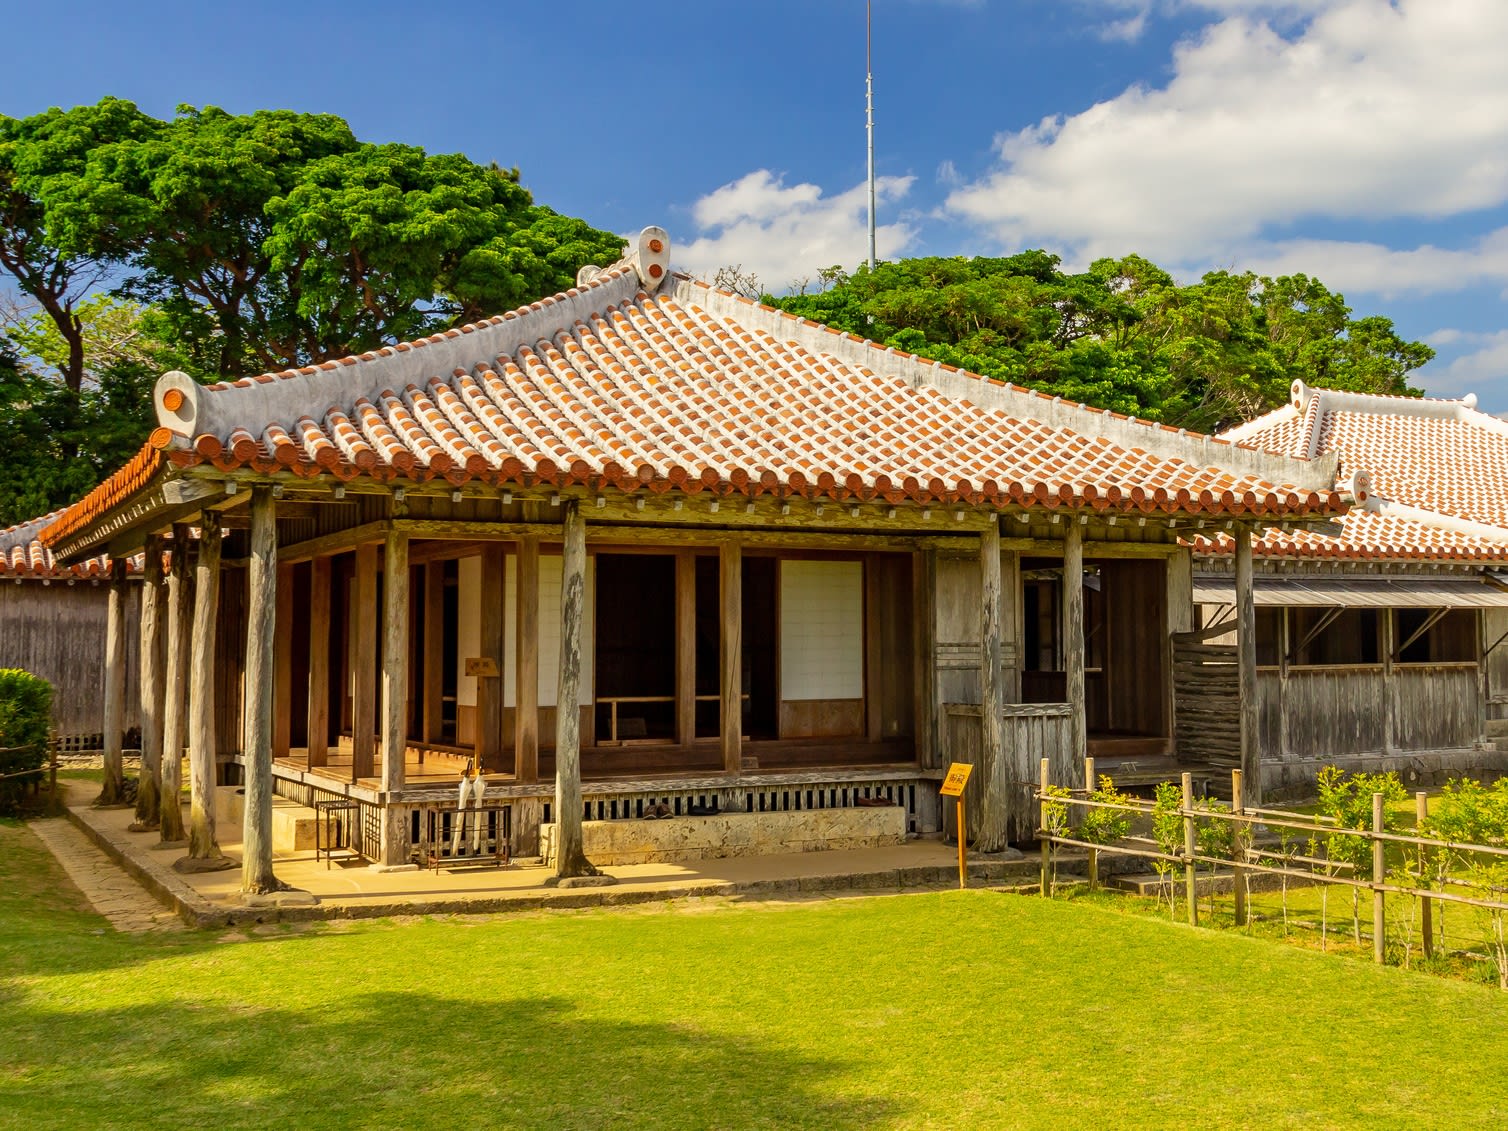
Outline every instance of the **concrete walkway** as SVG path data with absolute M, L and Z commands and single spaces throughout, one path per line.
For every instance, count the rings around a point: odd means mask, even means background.
M 327 865 L 306 852 L 276 855 L 275 872 L 281 880 L 318 898 L 316 906 L 250 907 L 239 903 L 241 829 L 222 821 L 217 830 L 218 844 L 238 866 L 220 872 L 180 875 L 171 869 L 181 850 L 157 851 L 157 833 L 129 833 L 132 812 L 75 806 L 67 811 L 77 829 L 190 925 L 209 927 L 259 922 L 433 914 L 505 912 L 636 904 L 677 898 L 716 897 L 770 900 L 808 895 L 873 893 L 957 886 L 957 851 L 938 840 L 919 840 L 888 848 L 757 856 L 679 864 L 626 865 L 605 869 L 617 882 L 612 886 L 562 890 L 546 886 L 551 871 L 541 866 L 480 864 L 433 871 L 378 872 L 361 863 Z M 1023 885 L 1035 879 L 1037 864 L 1012 853 L 970 861 L 970 884 L 980 886 Z
M 70 821 L 53 818 L 29 822 L 28 826 L 60 863 L 68 876 L 98 913 L 104 916 L 117 931 L 132 933 L 175 931 L 185 929 L 176 909 L 170 909 L 125 872 Z

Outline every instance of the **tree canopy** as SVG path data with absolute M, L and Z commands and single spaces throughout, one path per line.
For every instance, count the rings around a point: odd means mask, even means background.
M 915 258 L 860 268 L 851 276 L 830 268 L 821 275 L 829 290 L 765 300 L 782 308 L 901 350 L 1096 406 L 1205 432 L 1229 426 L 1285 403 L 1293 378 L 1332 388 L 1400 394 L 1417 393 L 1407 385 L 1408 374 L 1434 357 L 1428 345 L 1404 340 L 1385 316 L 1354 317 L 1343 297 L 1303 274 L 1269 279 L 1252 273 L 1212 272 L 1193 284 L 1180 285 L 1165 271 L 1140 256 L 1097 260 L 1082 274 L 1065 273 L 1057 256 L 1036 249 L 1004 258 Z
M 0 289 L 13 288 L 34 311 L 11 321 L 8 335 L 19 350 L 0 355 L 0 431 L 19 440 L 0 454 L 0 516 L 22 517 L 72 499 L 126 457 L 148 434 L 151 376 L 170 365 L 207 380 L 305 365 L 417 337 L 518 306 L 573 285 L 579 267 L 619 259 L 624 240 L 535 203 L 516 170 L 402 144 L 361 142 L 339 117 L 278 110 L 238 115 L 213 107 L 182 106 L 170 121 L 153 118 L 121 98 L 19 119 L 0 116 Z

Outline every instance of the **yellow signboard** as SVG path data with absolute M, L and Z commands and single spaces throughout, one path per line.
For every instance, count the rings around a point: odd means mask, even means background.
M 940 790 L 941 796 L 961 797 L 973 768 L 971 764 L 961 763 L 952 763 Z

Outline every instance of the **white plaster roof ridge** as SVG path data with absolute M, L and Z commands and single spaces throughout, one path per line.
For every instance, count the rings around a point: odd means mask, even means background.
M 1355 392 L 1308 385 L 1296 379 L 1293 383 L 1291 395 L 1293 405 L 1303 411 L 1314 397 L 1320 398 L 1320 410 L 1325 413 L 1340 412 L 1450 420 L 1471 424 L 1508 436 L 1508 422 L 1477 409 L 1478 400 L 1473 392 L 1459 398 L 1429 398 L 1404 395 Z M 1265 418 L 1260 418 L 1240 427 L 1245 430 Z
M 1244 423 L 1218 433 L 1217 437 L 1235 443 L 1245 442 L 1251 437 L 1296 418 L 1301 414 L 1301 410 L 1292 403 L 1288 403 Z
M 200 386 L 184 373 L 170 372 L 158 381 L 153 395 L 159 423 L 186 441 L 207 432 L 223 440 L 238 427 L 260 436 L 269 422 L 292 428 L 312 403 L 338 407 L 350 415 L 353 405 L 364 398 L 378 404 L 381 393 L 414 385 L 423 388 L 432 376 L 451 374 L 548 339 L 594 312 L 632 299 L 642 285 L 632 263 L 621 261 L 580 286 L 479 323 L 437 334 L 425 339 L 278 374 L 265 374 L 226 385 Z M 179 408 L 169 409 L 163 399 L 174 389 L 182 395 Z
M 0 552 L 6 552 L 18 547 L 24 547 L 37 540 L 38 533 L 63 513 L 66 508 L 60 508 L 46 514 L 29 519 L 9 527 L 0 529 Z
M 1202 468 L 1218 468 L 1236 475 L 1249 474 L 1275 484 L 1288 484 L 1304 490 L 1329 491 L 1335 488 L 1339 459 L 1327 452 L 1312 460 L 1135 419 L 977 375 L 961 369 L 887 349 L 879 345 L 713 287 L 680 274 L 673 279 L 676 300 L 763 331 L 779 339 L 794 340 L 819 353 L 831 354 L 856 366 L 899 377 L 914 388 L 931 387 L 946 396 L 1089 437 L 1100 438 L 1129 450 L 1139 450 Z

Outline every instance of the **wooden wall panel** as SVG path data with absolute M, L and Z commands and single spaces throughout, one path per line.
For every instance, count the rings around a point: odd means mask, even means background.
M 850 737 L 861 737 L 865 734 L 864 699 L 834 699 L 830 700 L 787 700 L 780 703 L 780 734 L 782 738 Z

